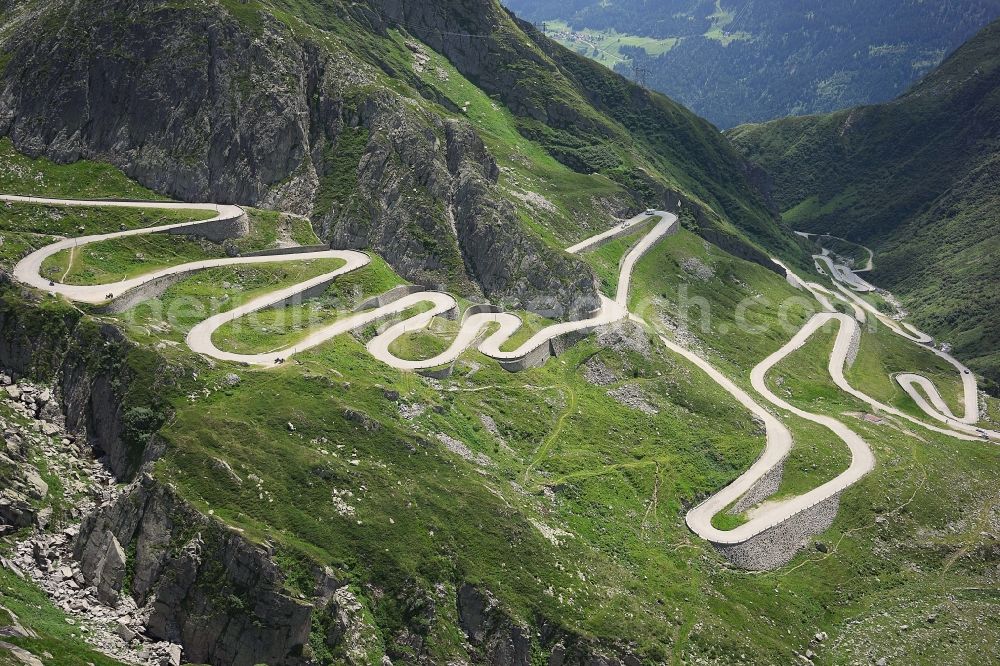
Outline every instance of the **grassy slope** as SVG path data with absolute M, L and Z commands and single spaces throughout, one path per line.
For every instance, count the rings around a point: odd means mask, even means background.
M 583 344 L 541 369 L 511 376 L 472 354 L 480 369 L 467 366 L 439 392 L 434 383 L 379 366 L 352 338 L 345 337 L 301 357 L 302 365 L 263 372 L 243 371 L 240 387 L 215 389 L 225 368 L 201 371 L 210 394 L 178 408 L 177 420 L 165 433 L 174 446 L 160 468 L 190 499 L 290 553 L 318 558 L 358 583 L 372 581 L 387 594 L 379 601 L 365 597 L 388 637 L 403 621 L 404 610 L 383 600 L 455 575 L 487 584 L 524 618 L 540 612 L 588 634 L 633 636 L 649 655 L 680 660 L 695 655 L 749 653 L 760 663 L 776 663 L 820 629 L 833 635 L 832 656 L 847 662 L 870 649 L 846 622 L 864 621 L 878 634 L 933 608 L 963 643 L 940 645 L 925 637 L 918 642 L 932 654 L 971 654 L 984 640 L 963 615 L 989 611 L 989 599 L 964 598 L 945 604 L 939 574 L 913 574 L 913 564 L 934 572 L 958 546 L 975 553 L 989 540 L 970 527 L 953 534 L 943 528 L 976 513 L 989 499 L 996 474 L 985 448 L 927 435 L 922 442 L 891 428 L 852 422 L 879 450 L 878 472 L 846 495 L 844 512 L 823 540 L 834 546 L 835 555 L 805 554 L 790 568 L 761 578 L 732 573 L 682 526 L 684 506 L 739 473 L 759 452 L 762 438 L 754 423 L 698 371 L 659 350 L 649 359 Z M 861 408 L 830 387 L 821 362 L 797 353 L 779 369 L 796 402 L 813 411 L 837 414 Z M 791 458 L 784 492 L 798 492 L 836 473 L 844 458 L 819 430 L 793 422 L 794 433 L 806 443 Z M 637 383 L 660 412 L 653 420 L 618 405 L 602 389 L 582 382 L 580 364 L 596 353 L 623 378 L 618 383 Z M 729 366 L 749 365 L 783 340 L 779 335 L 750 337 L 755 347 L 724 345 Z M 990 579 L 974 558 L 947 570 L 948 586 L 981 587 Z M 447 432 L 490 461 L 481 470 L 444 450 L 433 437 L 436 432 Z M 777 297 L 787 286 L 749 264 L 739 278 Z M 444 618 L 430 630 L 432 653 L 444 658 L 457 648 Z M 226 459 L 244 480 L 254 473 L 262 482 L 237 486 L 212 470 L 211 458 Z M 414 422 L 404 420 L 382 391 L 399 390 L 405 403 L 426 406 Z M 340 516 L 329 500 L 332 489 L 352 489 L 354 515 Z M 555 548 L 531 526 L 531 519 L 571 533 Z M 370 433 L 342 415 L 350 408 L 378 420 L 382 429 Z M 916 663 L 931 663 L 909 639 L 894 644 Z M 873 512 L 887 513 L 909 502 L 886 526 L 876 528 Z M 488 414 L 500 425 L 499 439 L 482 426 L 479 415 Z M 691 253 L 705 251 L 701 239 L 689 238 Z M 538 491 L 546 485 L 555 492 L 551 501 Z M 198 477 L 183 472 L 193 468 L 208 470 Z M 946 631 L 924 624 L 919 632 Z M 552 584 L 553 597 L 540 591 Z M 972 478 L 955 488 L 956 478 Z
M 171 445 L 158 470 L 198 506 L 276 545 L 282 565 L 293 575 L 303 557 L 332 565 L 364 599 L 388 643 L 408 619 L 407 599 L 439 581 L 449 588 L 459 579 L 486 584 L 523 619 L 541 613 L 588 635 L 629 637 L 649 657 L 679 663 L 697 656 L 748 654 L 758 663 L 777 663 L 821 629 L 830 632 L 841 656 L 856 654 L 847 620 L 866 621 L 878 632 L 912 619 L 915 603 L 933 607 L 944 597 L 933 576 L 908 574 L 915 562 L 930 570 L 958 547 L 981 543 L 977 529 L 948 534 L 945 547 L 937 531 L 963 515 L 958 502 L 967 498 L 980 507 L 992 478 L 988 461 L 975 447 L 961 453 L 948 440 L 920 443 L 897 432 L 869 432 L 882 448 L 884 477 L 848 494 L 839 522 L 823 539 L 837 546 L 836 555 L 807 554 L 778 574 L 760 577 L 731 572 L 707 545 L 693 538 L 683 525 L 684 507 L 738 475 L 759 452 L 763 442 L 757 425 L 698 370 L 656 348 L 649 359 L 584 343 L 540 369 L 512 376 L 472 353 L 479 369 L 463 365 L 441 392 L 434 383 L 380 366 L 353 338 L 344 337 L 299 358 L 302 363 L 265 371 L 204 364 L 176 345 L 161 352 L 198 372 L 186 397 L 173 397 L 176 417 L 164 433 Z M 639 301 L 663 290 L 663 265 L 697 256 L 729 281 L 740 280 L 749 294 L 764 293 L 778 301 L 794 293 L 772 273 L 725 255 L 685 231 L 650 254 L 639 266 Z M 623 378 L 616 384 L 636 383 L 660 413 L 652 419 L 625 408 L 582 380 L 580 365 L 596 353 Z M 736 343 L 715 333 L 704 336 L 725 351 L 712 359 L 731 368 L 747 367 L 783 341 L 781 332 Z M 964 615 L 990 609 L 989 600 L 961 598 L 937 612 L 963 643 L 947 653 L 983 648 Z M 908 544 L 908 550 L 874 549 L 872 506 L 888 510 L 906 502 L 920 481 L 922 510 L 893 521 L 879 537 Z M 454 613 L 442 609 L 428 629 L 429 654 L 441 662 L 459 652 Z M 443 449 L 433 434 L 446 432 L 489 460 L 483 469 Z M 961 563 L 947 577 L 950 586 L 982 587 L 985 573 Z M 788 466 L 792 487 L 818 482 L 807 456 Z M 415 421 L 404 420 L 383 391 L 398 389 L 404 402 L 427 407 Z M 333 490 L 352 490 L 353 516 L 340 515 L 330 498 Z M 163 296 L 164 304 L 192 289 L 217 292 L 222 275 Z M 558 547 L 548 542 L 530 520 L 570 533 Z M 346 409 L 364 412 L 381 424 L 371 432 L 346 417 Z M 133 333 L 142 341 L 180 339 L 184 331 Z M 244 482 L 238 485 L 211 463 L 215 457 L 228 461 Z M 732 302 L 715 300 L 721 322 L 734 321 Z M 725 295 L 719 285 L 698 284 L 695 294 Z M 932 483 L 918 478 L 914 460 L 934 471 Z M 243 379 L 238 387 L 225 386 L 221 377 L 235 370 Z M 482 426 L 482 413 L 499 423 L 499 438 Z M 822 382 L 812 373 L 791 369 L 791 376 Z M 376 599 L 366 592 L 370 583 L 383 592 Z M 801 387 L 802 396 L 830 392 Z M 957 475 L 970 477 L 960 488 L 953 487 Z M 274 276 L 261 276 L 260 284 L 272 287 Z M 933 536 L 913 536 L 931 525 Z
M 383 293 L 405 282 L 382 260 L 374 254 L 372 263 L 360 270 L 349 274 L 339 279 L 319 297 L 285 307 L 264 310 L 253 314 L 250 318 L 237 320 L 221 327 L 214 333 L 213 338 L 220 348 L 238 353 L 257 353 L 290 346 L 316 329 L 329 324 L 350 313 L 365 299 Z
M 169 212 L 139 212 L 116 209 L 97 209 L 65 208 L 0 202 L 0 266 L 9 269 L 23 256 L 49 243 L 54 236 L 75 236 L 135 227 L 157 225 L 182 220 L 176 214 Z M 22 155 L 13 148 L 10 139 L 0 137 L 0 193 L 57 197 L 163 199 L 159 195 L 135 183 L 112 166 L 84 161 L 63 165 Z
M 1000 165 L 997 129 L 1000 125 L 1000 98 L 996 93 L 1000 72 L 1000 21 L 982 31 L 909 92 L 893 102 L 820 116 L 782 120 L 762 125 L 736 128 L 729 135 L 748 157 L 762 164 L 775 177 L 775 193 L 789 225 L 816 231 L 828 231 L 868 243 L 876 252 L 872 281 L 898 293 L 926 330 L 953 343 L 956 349 L 996 387 L 1000 379 L 998 297 L 994 276 L 1000 273 L 1000 248 L 993 224 L 1000 206 L 995 184 Z
M 832 662 L 846 663 L 886 654 L 903 663 L 962 663 L 988 653 L 998 617 L 990 517 L 1000 476 L 991 449 L 927 434 L 918 440 L 888 425 L 854 424 L 877 449 L 879 468 L 843 498 L 843 511 L 823 539 L 832 553 L 805 552 L 790 566 L 763 576 L 735 572 L 683 526 L 686 508 L 741 473 L 760 451 L 764 441 L 755 423 L 699 371 L 653 345 L 650 357 L 600 348 L 589 339 L 540 369 L 512 376 L 474 353 L 443 386 L 375 363 L 356 340 L 346 336 L 300 357 L 301 363 L 263 371 L 205 362 L 175 344 L 160 353 L 198 374 L 184 373 L 184 395 L 167 395 L 177 413 L 163 433 L 170 445 L 157 470 L 196 505 L 276 546 L 279 560 L 297 587 L 304 557 L 332 565 L 362 598 L 380 627 L 379 642 L 388 643 L 413 621 L 413 601 L 429 598 L 438 582 L 448 591 L 463 580 L 484 584 L 525 621 L 539 613 L 587 635 L 630 641 L 651 660 L 680 664 L 698 660 L 785 663 L 820 630 L 831 633 L 826 646 L 811 646 Z M 714 315 L 705 331 L 694 328 L 694 340 L 719 367 L 745 385 L 750 367 L 786 341 L 790 331 L 777 328 L 778 305 L 799 294 L 773 273 L 720 252 L 686 231 L 648 254 L 638 268 L 632 305 L 649 317 L 677 316 L 683 286 L 710 305 Z M 785 371 L 804 408 L 836 414 L 860 406 L 831 390 L 813 362 L 794 360 Z M 596 354 L 622 378 L 616 384 L 636 383 L 659 413 L 651 418 L 625 407 L 582 379 L 581 365 Z M 462 651 L 453 602 L 444 601 L 426 628 L 430 660 L 443 663 Z M 130 334 L 141 343 L 178 342 L 199 313 L 180 314 L 177 329 L 160 330 L 163 314 L 151 307 Z M 164 294 L 162 304 L 180 303 L 184 295 L 219 296 L 221 281 L 241 279 L 237 273 L 193 277 Z M 433 435 L 444 431 L 488 459 L 483 469 L 445 450 Z M 737 305 L 742 297 L 756 298 L 750 322 L 771 327 L 753 336 L 735 332 Z M 248 294 L 298 277 L 279 267 L 280 274 L 243 274 Z M 400 391 L 404 402 L 429 407 L 413 421 L 404 420 L 384 389 Z M 340 515 L 332 501 L 333 490 L 352 490 L 353 516 Z M 791 329 L 805 321 L 805 304 L 793 303 L 787 315 Z M 531 520 L 572 533 L 549 542 Z M 381 425 L 366 431 L 345 410 L 361 411 Z M 243 481 L 237 484 L 212 461 L 226 459 Z M 713 277 L 699 278 L 691 257 L 712 268 Z M 499 437 L 486 428 L 480 415 L 489 415 L 499 426 Z M 242 376 L 235 388 L 222 381 L 230 371 Z M 901 636 L 902 623 L 915 629 Z
M 320 244 L 307 220 L 297 218 L 284 218 L 274 212 L 248 208 L 250 228 L 246 236 L 222 244 L 196 238 L 156 234 L 132 236 L 95 242 L 78 249 L 64 250 L 48 258 L 42 263 L 41 274 L 67 284 L 103 284 L 119 281 L 179 264 L 226 257 L 229 249 L 241 252 L 253 252 L 276 247 L 279 240 L 279 227 L 283 226 L 288 239 L 301 245 Z M 215 211 L 170 211 L 148 212 L 126 209 L 95 209 L 84 216 L 97 222 L 103 230 L 115 230 L 114 223 L 121 219 L 120 225 L 149 226 L 212 218 Z M 49 216 L 73 214 L 73 210 L 45 208 Z

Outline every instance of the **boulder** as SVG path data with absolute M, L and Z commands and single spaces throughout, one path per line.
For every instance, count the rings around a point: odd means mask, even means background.
M 113 606 L 117 605 L 125 574 L 126 562 L 126 555 L 117 538 L 109 531 L 101 535 L 98 539 L 88 542 L 80 562 L 83 575 L 86 581 L 97 588 L 98 599 L 103 603 Z
M 29 489 L 29 494 L 36 499 L 43 499 L 48 493 L 48 484 L 41 478 L 36 469 L 27 466 L 21 469 L 23 477 Z
M 10 525 L 16 528 L 28 527 L 36 523 L 37 513 L 26 497 L 11 489 L 5 489 L 0 494 L 0 524 Z

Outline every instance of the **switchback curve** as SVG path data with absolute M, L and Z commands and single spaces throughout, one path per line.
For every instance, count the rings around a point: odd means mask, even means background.
M 581 252 L 631 232 L 657 218 L 659 222 L 627 253 L 622 262 L 616 299 L 601 296 L 601 308 L 585 319 L 554 324 L 539 331 L 513 351 L 500 349 L 522 325 L 521 319 L 511 313 L 485 312 L 467 316 L 450 348 L 432 358 L 421 360 L 400 359 L 388 350 L 392 342 L 403 335 L 426 327 L 434 317 L 455 310 L 459 304 L 449 293 L 421 290 L 380 306 L 354 314 L 316 330 L 292 346 L 262 354 L 241 354 L 220 350 L 211 339 L 214 332 L 223 325 L 251 313 L 292 299 L 368 264 L 371 259 L 364 253 L 346 250 L 330 250 L 209 260 L 178 265 L 108 285 L 67 285 L 44 279 L 39 272 L 45 259 L 61 251 L 105 240 L 151 233 L 197 233 L 208 226 L 237 221 L 246 213 L 239 206 L 159 202 L 76 200 L 0 195 L 1 201 L 70 206 L 107 206 L 180 210 L 215 210 L 217 215 L 210 220 L 128 230 L 61 240 L 31 253 L 16 265 L 13 276 L 24 284 L 80 302 L 99 304 L 165 277 L 182 275 L 212 267 L 319 259 L 338 259 L 344 262 L 338 269 L 287 288 L 267 293 L 233 309 L 207 318 L 192 328 L 185 341 L 193 351 L 212 358 L 251 365 L 266 366 L 312 348 L 342 334 L 401 313 L 418 304 L 429 302 L 432 308 L 392 325 L 368 342 L 368 350 L 377 359 L 399 370 L 432 369 L 452 362 L 473 345 L 485 330 L 496 327 L 478 346 L 479 351 L 509 367 L 530 364 L 536 353 L 556 338 L 624 320 L 628 317 L 627 300 L 631 274 L 638 259 L 662 238 L 677 230 L 678 216 L 665 211 L 649 211 L 569 248 L 568 252 Z

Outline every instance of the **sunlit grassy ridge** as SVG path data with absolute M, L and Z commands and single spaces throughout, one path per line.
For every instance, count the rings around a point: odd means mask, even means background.
M 249 209 L 250 232 L 245 236 L 222 244 L 181 235 L 151 234 L 136 235 L 99 241 L 62 251 L 44 260 L 41 275 L 66 284 L 87 285 L 111 283 L 182 264 L 226 257 L 235 252 L 253 252 L 277 247 L 280 236 L 284 236 L 288 244 L 311 245 L 319 243 L 307 220 L 266 211 Z M 209 219 L 217 214 L 213 211 L 160 211 L 161 215 L 144 213 L 138 209 L 111 209 L 113 214 L 105 214 L 105 208 L 92 212 L 105 232 L 118 220 L 132 220 L 134 226 L 154 226 L 158 222 L 162 224 Z M 51 215 L 72 215 L 72 209 L 61 209 L 49 208 Z
M 641 49 L 650 56 L 657 56 L 667 52 L 679 42 L 678 37 L 662 39 L 620 33 L 614 30 L 596 30 L 585 28 L 576 31 L 564 21 L 545 21 L 544 26 L 546 34 L 568 48 L 593 59 L 612 69 L 621 64 L 626 64 L 630 62 L 625 50 L 628 46 Z

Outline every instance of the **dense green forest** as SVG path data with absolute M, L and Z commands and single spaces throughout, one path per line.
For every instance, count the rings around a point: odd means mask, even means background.
M 933 2 L 876 0 L 862 3 L 843 0 L 816 2 L 721 0 L 672 0 L 658 4 L 635 0 L 611 3 L 585 0 L 558 3 L 548 0 L 505 0 L 509 8 L 523 18 L 545 24 L 551 37 L 632 77 L 638 72 L 651 87 L 666 93 L 723 128 L 790 115 L 815 113 L 891 99 L 940 63 L 945 56 L 1000 13 L 998 0 L 964 0 L 956 2 Z

